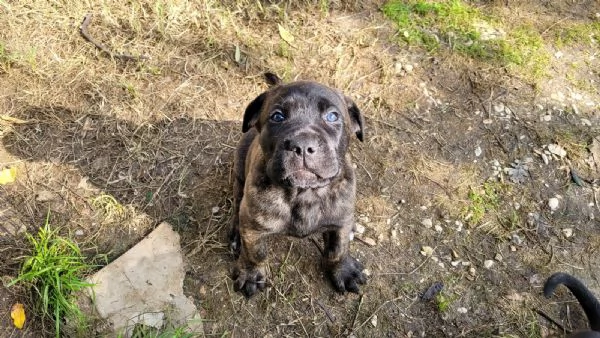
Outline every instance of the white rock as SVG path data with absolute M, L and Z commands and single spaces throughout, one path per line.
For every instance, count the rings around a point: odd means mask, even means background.
M 494 259 L 499 262 L 501 262 L 503 260 L 503 256 L 499 253 L 496 254 Z
M 559 205 L 559 201 L 558 198 L 554 197 L 553 197 L 548 200 L 548 204 L 549 208 L 553 211 L 557 210 Z
M 437 224 L 434 227 L 435 231 L 439 233 L 441 233 L 443 230 L 442 226 L 441 226 Z
M 549 160 L 548 156 L 544 153 L 541 153 L 541 157 L 542 157 L 543 161 L 547 166 L 549 162 Z
M 84 231 L 80 229 L 79 229 L 75 231 L 75 235 L 78 236 L 82 236 L 84 235 Z
M 572 237 L 573 235 L 573 229 L 571 228 L 565 228 L 563 229 L 562 230 L 562 231 L 565 237 L 568 238 Z
M 470 267 L 472 268 L 469 268 L 469 273 L 471 276 L 475 276 L 476 274 L 476 269 L 474 267 Z
M 464 307 L 459 307 L 458 309 L 457 307 L 457 312 L 461 314 L 465 314 L 469 311 Z
M 475 156 L 478 157 L 482 154 L 482 150 L 480 146 L 478 146 L 475 150 Z
M 428 256 L 426 257 L 432 256 L 433 252 L 434 251 L 432 247 L 428 246 L 423 246 L 420 252 L 423 256 Z
M 402 74 L 402 72 L 403 68 L 401 63 L 400 62 L 396 62 L 394 65 L 394 68 L 395 74 Z
M 559 51 L 557 51 L 554 55 L 556 59 L 558 59 L 562 58 L 563 54 L 564 56 L 563 52 Z
M 211 210 L 212 214 L 217 214 L 219 212 L 220 208 L 218 206 L 214 206 Z
M 484 268 L 487 269 L 491 269 L 495 263 L 494 262 L 493 260 L 485 260 L 484 263 Z
M 505 108 L 504 104 L 500 102 L 500 103 L 495 104 L 493 107 L 495 112 L 498 113 L 504 112 Z
M 591 128 L 592 124 L 591 121 L 589 119 L 583 118 L 581 120 L 582 125 L 586 126 L 590 126 Z
M 376 327 L 377 325 L 377 323 L 378 319 L 376 314 L 374 314 L 371 319 L 370 322 L 373 327 Z
M 483 124 L 487 124 L 486 125 L 494 123 L 493 122 L 493 120 L 491 119 L 484 119 L 483 122 Z
M 424 219 L 421 223 L 424 227 L 429 228 L 431 228 L 433 225 L 432 219 L 428 218 L 426 219 Z
M 551 121 L 552 118 L 551 115 L 547 114 L 548 115 L 544 115 L 542 118 L 542 121 L 547 122 Z
M 371 271 L 368 269 L 364 269 L 362 272 L 368 277 L 372 276 L 371 275 Z
M 412 72 L 414 67 L 412 66 L 414 65 L 407 64 L 403 66 L 403 68 L 407 73 L 411 73 Z
M 555 144 L 549 144 L 548 146 L 548 150 L 553 154 L 558 156 L 562 158 L 563 157 L 567 155 L 566 150 L 559 145 Z
M 355 233 L 361 235 L 366 231 L 365 227 L 359 223 L 355 223 Z

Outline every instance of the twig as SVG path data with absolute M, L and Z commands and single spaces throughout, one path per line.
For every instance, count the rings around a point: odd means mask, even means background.
M 375 310 L 368 318 L 357 327 L 353 330 L 357 330 L 359 329 L 363 326 L 380 310 L 386 305 L 391 302 L 394 302 L 399 300 L 403 297 L 400 296 L 389 300 L 388 300 L 384 302 L 377 308 Z
M 324 311 L 329 320 L 333 323 L 337 322 L 335 316 L 320 302 L 317 298 L 316 302 L 319 307 Z
M 566 328 L 548 315 L 542 311 L 538 309 L 535 309 L 535 312 L 550 322 L 558 327 L 563 333 L 570 334 L 571 332 L 571 330 L 566 329 Z
M 111 58 L 118 59 L 125 61 L 133 61 L 148 60 L 149 58 L 148 56 L 144 55 L 135 56 L 127 53 L 119 54 L 112 52 L 108 47 L 92 38 L 87 29 L 92 18 L 92 13 L 88 13 L 84 18 L 82 23 L 80 27 L 80 32 L 84 39 L 85 39 L 103 52 L 109 55 Z
M 357 310 L 354 317 L 351 328 L 353 333 L 355 331 L 354 327 L 356 323 L 356 321 L 360 312 L 361 307 L 363 302 L 364 295 L 361 294 Z
M 310 237 L 311 242 L 314 244 L 322 256 L 324 253 L 324 252 L 320 245 L 319 245 L 317 241 L 314 237 Z
M 409 272 L 398 272 L 382 273 L 376 275 L 411 275 L 413 274 L 421 268 L 433 255 L 433 253 L 437 247 L 435 249 L 434 247 L 432 254 L 426 257 L 421 264 Z

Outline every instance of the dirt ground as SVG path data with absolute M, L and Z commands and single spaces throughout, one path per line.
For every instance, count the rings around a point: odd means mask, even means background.
M 138 1 L 124 2 L 108 0 L 94 4 L 75 1 L 33 2 L 0 0 L 0 162 L 0 168 L 16 167 L 17 182 L 0 186 L 0 337 L 51 337 L 51 328 L 32 317 L 22 331 L 12 327 L 9 310 L 16 300 L 31 306 L 26 290 L 4 285 L 15 277 L 28 248 L 22 231 L 35 232 L 50 211 L 51 223 L 76 240 L 90 258 L 102 253 L 114 260 L 162 221 L 169 221 L 181 235 L 187 265 L 186 292 L 193 297 L 204 319 L 204 336 L 241 337 L 327 336 L 360 337 L 519 337 L 562 336 L 559 327 L 543 317 L 542 312 L 568 330 L 588 325 L 578 305 L 563 289 L 551 300 L 540 295 L 543 282 L 555 270 L 575 274 L 600 296 L 600 71 L 598 38 L 565 45 L 555 45 L 550 37 L 567 24 L 599 22 L 600 1 L 473 1 L 469 3 L 509 24 L 525 22 L 542 34 L 550 59 L 545 76 L 532 80 L 497 64 L 472 59 L 447 49 L 431 52 L 397 42 L 400 33 L 381 11 L 382 1 Z M 312 79 L 340 89 L 353 98 L 366 116 L 365 143 L 354 142 L 351 150 L 358 176 L 357 223 L 366 229 L 351 245 L 351 252 L 367 267 L 370 277 L 361 294 L 338 295 L 331 289 L 318 266 L 319 250 L 307 239 L 274 238 L 269 262 L 272 286 L 249 301 L 234 291 L 228 274 L 233 261 L 225 240 L 231 213 L 231 168 L 233 151 L 241 135 L 241 116 L 246 105 L 266 88 L 260 74 L 269 69 L 287 80 Z M 124 60 L 106 55 L 79 35 L 79 27 L 86 13 L 93 13 L 88 33 L 115 53 L 148 56 L 145 60 Z M 434 300 L 422 301 L 421 294 L 437 281 L 445 287 Z M 278 23 L 296 38 L 286 43 L 278 32 Z M 559 204 L 553 211 L 548 204 L 553 197 Z

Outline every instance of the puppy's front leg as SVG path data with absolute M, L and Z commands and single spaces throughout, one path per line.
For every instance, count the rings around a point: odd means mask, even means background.
M 349 236 L 352 226 L 348 224 L 336 230 L 329 230 L 323 233 L 324 245 L 325 246 L 323 254 L 324 258 L 324 265 L 325 271 L 333 285 L 337 291 L 343 293 L 347 291 L 358 293 L 359 289 L 358 284 L 364 284 L 366 281 L 366 277 L 362 271 L 363 267 L 361 263 L 348 254 Z
M 248 298 L 255 294 L 256 292 L 264 289 L 266 285 L 266 273 L 264 263 L 267 254 L 266 235 L 270 234 L 263 231 L 258 231 L 250 227 L 245 224 L 241 224 L 239 231 L 241 242 L 240 254 L 233 272 L 234 286 L 235 291 L 240 291 Z

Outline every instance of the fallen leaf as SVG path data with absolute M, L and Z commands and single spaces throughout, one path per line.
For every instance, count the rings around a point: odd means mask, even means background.
M 16 303 L 12 306 L 11 311 L 11 317 L 13 320 L 14 326 L 19 329 L 22 329 L 24 325 L 26 319 L 25 312 L 23 304 L 19 303 Z
M 0 170 L 0 185 L 3 185 L 14 182 L 16 177 L 16 167 L 11 167 L 13 168 L 6 168 L 2 170 Z
M 295 39 L 293 35 L 281 25 L 279 24 L 278 23 L 278 28 L 280 37 L 290 45 L 293 47 L 295 47 L 293 43 Z

